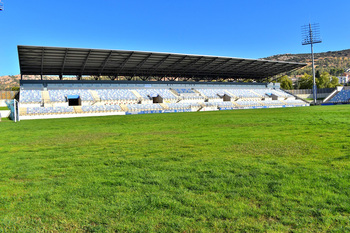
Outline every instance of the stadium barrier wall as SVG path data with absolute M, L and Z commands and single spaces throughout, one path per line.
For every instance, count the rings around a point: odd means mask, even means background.
M 35 115 L 27 116 L 25 115 L 20 117 L 20 120 L 44 119 L 65 118 L 83 117 L 100 116 L 122 115 L 130 115 L 143 114 L 164 113 L 170 113 L 191 112 L 196 112 L 196 110 L 188 109 L 180 109 L 176 110 L 154 110 L 136 111 L 130 112 L 132 111 L 122 112 L 114 112 L 98 113 L 94 113 L 72 114 L 68 114 L 46 115 Z M 223 107 L 218 109 L 221 110 L 229 110 L 250 109 L 261 109 L 266 108 L 264 109 L 272 108 L 276 108 L 297 107 L 302 107 L 309 106 L 309 104 L 305 104 L 303 105 L 289 105 L 267 106 L 263 106 L 241 107 Z
M 22 116 L 21 115 L 20 120 L 27 120 L 44 119 L 49 119 L 66 118 L 85 117 L 98 117 L 103 116 L 122 115 L 126 115 L 125 112 L 108 112 L 106 113 L 92 113 L 74 114 L 66 114 L 48 115 L 40 115 Z

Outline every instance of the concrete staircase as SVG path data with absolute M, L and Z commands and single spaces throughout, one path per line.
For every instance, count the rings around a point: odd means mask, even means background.
M 167 105 L 163 103 L 159 103 L 160 106 L 165 110 L 169 109 L 168 108 L 168 106 Z
M 42 96 L 42 100 L 44 101 L 44 104 L 49 104 L 51 102 L 50 99 L 49 92 L 47 91 L 43 91 L 41 92 Z
M 285 105 L 287 105 L 287 103 L 283 100 L 279 99 L 279 101 L 283 103 Z
M 93 90 L 89 90 L 89 91 L 92 96 L 94 100 L 94 105 L 96 102 L 100 102 L 101 100 L 97 92 L 98 91 Z
M 122 110 L 122 111 L 127 112 L 128 111 L 128 107 L 124 104 L 119 104 Z
M 281 89 L 283 91 L 293 96 L 294 97 L 296 97 L 294 98 L 300 100 L 304 101 L 304 102 L 309 104 L 309 103 L 313 101 L 304 100 L 306 99 L 300 97 L 297 95 L 292 93 L 287 90 Z
M 242 107 L 242 106 L 238 104 L 234 101 L 230 101 L 237 107 Z
M 27 108 L 23 107 L 20 107 L 19 110 L 19 114 L 20 116 L 25 115 L 27 115 Z
M 81 106 L 73 106 L 75 114 L 76 113 L 83 113 L 82 108 Z
M 256 95 L 260 97 L 261 98 L 262 98 L 264 97 L 260 94 L 252 90 L 249 91 Z
M 204 97 L 205 101 L 206 99 L 207 101 L 208 97 L 197 90 L 195 89 L 193 89 L 194 92 L 198 94 L 200 94 L 198 95 Z
M 330 100 L 344 88 L 341 86 L 339 87 L 338 87 L 328 96 L 322 101 L 325 102 L 326 102 Z
M 205 104 L 203 103 L 199 103 L 200 106 L 197 110 L 198 112 L 202 110 L 205 106 Z
M 177 93 L 179 92 L 177 92 L 171 88 L 170 87 L 170 92 L 175 95 L 176 99 L 177 97 L 176 103 L 179 103 L 182 99 L 180 95 Z
M 231 92 L 227 90 L 225 91 L 231 96 L 236 99 L 238 99 L 238 97 L 236 96 Z
M 177 92 L 174 90 L 170 88 L 170 92 L 172 92 L 176 97 L 180 97 L 179 96 L 178 92 Z
M 138 102 L 142 103 L 146 103 L 150 101 L 149 99 L 146 99 L 140 95 L 137 91 L 138 90 L 130 90 L 130 92 L 132 92 L 137 98 Z
M 143 99 L 143 97 L 135 90 L 130 90 L 130 92 L 131 92 L 138 98 Z

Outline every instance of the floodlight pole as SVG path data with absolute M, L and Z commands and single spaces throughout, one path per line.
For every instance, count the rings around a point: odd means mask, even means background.
M 313 43 L 311 43 L 311 49 L 312 61 L 312 65 L 313 81 L 313 95 L 314 105 L 316 105 L 317 97 L 317 89 L 315 77 L 315 72 L 314 57 L 313 47 Z M 310 27 L 310 33 L 312 33 L 311 28 L 311 24 Z
M 313 24 L 314 29 L 313 31 L 312 26 L 310 22 L 309 25 L 305 25 L 303 28 L 303 32 L 304 36 L 303 40 L 302 45 L 306 45 L 310 44 L 311 46 L 312 65 L 313 81 L 313 95 L 314 105 L 316 105 L 317 93 L 317 89 L 315 77 L 315 70 L 314 59 L 313 44 L 316 43 L 321 43 L 322 41 L 319 37 L 318 25 L 317 24 Z

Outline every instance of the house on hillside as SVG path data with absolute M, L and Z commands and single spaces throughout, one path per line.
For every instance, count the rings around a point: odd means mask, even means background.
M 345 70 L 347 71 L 343 73 L 343 75 L 338 77 L 339 81 L 340 82 L 338 83 L 343 85 L 349 82 L 350 80 L 349 81 L 350 75 L 350 69 L 347 69 L 349 70 Z

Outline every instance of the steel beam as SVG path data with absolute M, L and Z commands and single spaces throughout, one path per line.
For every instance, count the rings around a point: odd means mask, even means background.
M 188 57 L 186 55 L 182 57 L 172 64 L 171 64 L 166 67 L 167 68 L 172 67 L 170 69 L 180 63 Z
M 110 51 L 110 52 L 106 59 L 105 59 L 103 64 L 99 72 L 100 74 L 100 76 L 103 71 L 109 60 L 113 53 L 113 51 Z
M 171 55 L 172 54 L 169 54 L 160 61 L 156 64 L 149 69 L 154 69 L 152 70 L 156 69 L 164 63 Z
M 151 53 L 147 56 L 145 57 L 147 58 L 145 58 L 138 64 L 136 66 L 137 71 L 140 70 L 140 69 L 144 64 L 152 55 L 152 53 Z
M 207 62 L 199 67 L 197 67 L 197 70 L 201 70 L 209 66 L 219 58 L 217 57 L 213 59 L 212 60 Z
M 213 71 L 214 71 L 224 66 L 233 60 L 229 59 L 219 64 L 212 69 L 210 70 Z
M 198 62 L 202 59 L 203 59 L 203 55 L 202 57 L 200 57 L 184 66 L 185 67 L 181 67 L 180 70 L 181 70 L 180 73 L 185 73 L 189 71 L 191 67 L 192 67 Z
M 83 64 L 80 75 L 83 75 L 83 73 L 85 69 L 87 62 L 91 53 L 91 51 L 90 49 Z
M 40 73 L 41 77 L 41 81 L 42 79 L 44 65 L 43 62 L 44 64 L 44 47 L 42 48 L 41 63 L 41 75 Z
M 124 60 L 120 66 L 119 70 L 118 70 L 117 74 L 122 71 L 124 67 L 133 55 L 134 53 L 135 52 L 131 52 L 129 56 Z

